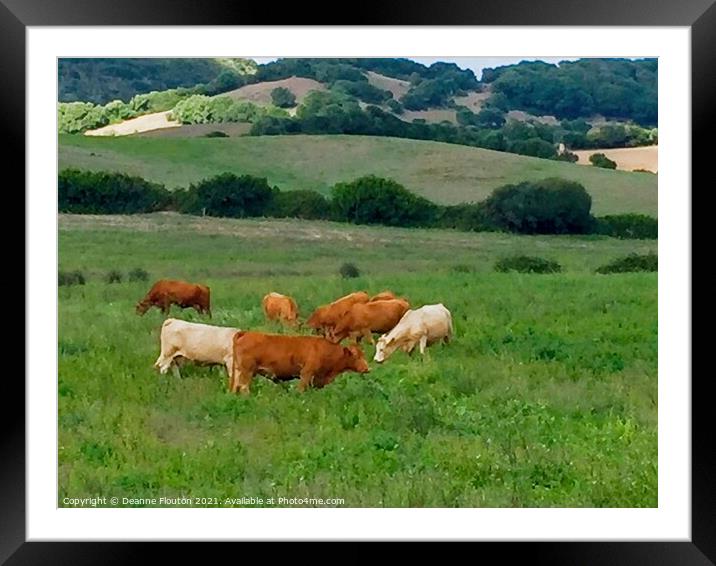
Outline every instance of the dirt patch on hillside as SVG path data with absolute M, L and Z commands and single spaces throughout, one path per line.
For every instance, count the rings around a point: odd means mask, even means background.
M 650 146 L 630 148 L 604 149 L 596 149 L 573 151 L 578 157 L 577 164 L 591 166 L 592 165 L 588 158 L 595 153 L 604 153 L 606 157 L 616 162 L 619 170 L 633 171 L 636 169 L 644 169 L 654 173 L 658 173 L 658 145 Z
M 486 99 L 492 94 L 487 91 L 484 92 L 471 92 L 464 96 L 454 97 L 453 101 L 459 106 L 463 106 L 475 113 L 479 112 Z
M 321 83 L 312 79 L 294 76 L 289 78 L 275 81 L 267 81 L 254 84 L 246 85 L 240 88 L 223 94 L 222 96 L 228 96 L 236 100 L 246 100 L 258 104 L 271 104 L 271 92 L 276 88 L 283 87 L 291 91 L 295 96 L 298 104 L 300 104 L 310 92 L 316 90 L 323 91 L 327 88 Z
M 120 136 L 134 134 L 159 129 L 176 128 L 182 125 L 177 121 L 170 120 L 169 116 L 172 111 L 165 111 L 156 113 L 148 114 L 124 121 L 120 123 L 108 125 L 94 130 L 87 130 L 83 135 L 92 136 Z
M 369 84 L 381 89 L 390 91 L 395 99 L 399 100 L 407 93 L 411 86 L 409 82 L 404 80 L 388 77 L 368 70 L 365 74 L 368 79 Z

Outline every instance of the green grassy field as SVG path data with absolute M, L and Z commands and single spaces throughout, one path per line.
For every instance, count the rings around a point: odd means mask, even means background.
M 608 170 L 446 143 L 383 137 L 335 135 L 325 136 L 277 136 L 214 138 L 183 138 L 130 136 L 113 138 L 61 135 L 59 139 L 59 166 L 127 172 L 176 188 L 225 171 L 261 176 L 285 190 L 312 189 L 326 194 L 335 182 L 350 181 L 368 173 L 395 179 L 413 191 L 442 204 L 450 204 L 483 200 L 497 187 L 504 184 L 555 176 L 581 182 L 593 198 L 593 212 L 598 215 L 633 212 L 657 215 L 657 175 Z
M 227 496 L 343 498 L 343 507 L 656 507 L 657 501 L 657 274 L 594 275 L 594 268 L 626 253 L 656 251 L 657 243 L 594 237 L 525 237 L 513 235 L 365 227 L 323 222 L 211 219 L 162 214 L 127 217 L 59 215 L 59 270 L 84 270 L 87 285 L 59 288 L 59 506 L 64 497 L 217 497 L 222 507 Z M 156 374 L 152 366 L 159 352 L 158 333 L 163 318 L 156 309 L 139 318 L 133 308 L 155 278 L 178 277 L 210 284 L 215 324 L 282 332 L 263 320 L 259 299 L 271 289 L 295 296 L 303 318 L 316 306 L 359 288 L 373 293 L 388 288 L 409 298 L 414 306 L 442 301 L 453 313 L 456 335 L 452 343 L 429 348 L 425 359 L 397 353 L 382 366 L 372 362 L 373 347 L 365 347 L 372 371 L 367 375 L 343 374 L 326 389 L 297 393 L 295 381 L 279 385 L 257 376 L 248 398 L 228 394 L 221 369 L 184 365 L 181 379 Z M 502 274 L 492 271 L 496 258 L 516 253 L 539 255 L 562 263 L 564 273 L 548 275 Z M 136 266 L 151 272 L 150 281 L 106 284 L 102 277 L 113 268 L 125 273 Z M 337 275 L 340 264 L 348 260 L 360 267 L 361 277 L 345 281 Z M 207 319 L 173 307 L 172 316 L 197 321 Z

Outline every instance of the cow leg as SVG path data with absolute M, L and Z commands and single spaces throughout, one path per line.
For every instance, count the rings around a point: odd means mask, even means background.
M 173 374 L 175 378 L 180 379 L 181 377 L 180 371 L 177 363 L 172 363 L 171 366 Z
M 370 329 L 364 329 L 362 335 L 365 338 L 367 338 L 371 345 L 374 345 L 375 343 L 373 336 L 373 335 Z
M 427 344 L 427 334 L 426 336 L 425 334 L 421 336 L 419 344 L 420 350 L 421 355 L 424 355 L 426 346 Z
M 158 368 L 161 374 L 166 374 L 170 366 L 174 365 L 175 368 L 177 366 L 173 362 L 176 351 L 170 351 L 166 352 L 161 352 L 159 356 L 154 365 L 155 368 Z
M 230 392 L 236 393 L 237 391 L 243 395 L 248 395 L 250 391 L 250 385 L 256 368 L 250 368 L 234 365 L 233 370 L 233 379 L 230 386 Z
M 310 368 L 304 367 L 300 373 L 300 380 L 297 387 L 300 392 L 303 392 L 312 384 L 313 380 L 313 372 Z

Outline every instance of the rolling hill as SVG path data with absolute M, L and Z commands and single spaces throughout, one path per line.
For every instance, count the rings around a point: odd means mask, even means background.
M 447 204 L 483 200 L 495 187 L 526 180 L 557 176 L 581 182 L 593 197 L 593 213 L 600 215 L 631 212 L 657 215 L 657 176 L 623 171 L 614 171 L 446 143 L 384 137 L 335 135 L 327 136 L 274 136 L 215 138 L 159 138 L 139 136 L 108 138 L 61 135 L 59 139 L 59 166 L 124 172 L 162 183 L 171 188 L 178 187 L 227 171 L 264 177 L 284 190 L 311 189 L 327 194 L 334 183 L 353 179 L 368 174 L 393 178 L 411 190 L 438 203 Z

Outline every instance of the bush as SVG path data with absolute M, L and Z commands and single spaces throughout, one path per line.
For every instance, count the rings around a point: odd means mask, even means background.
M 487 220 L 481 203 L 463 203 L 463 204 L 443 206 L 435 223 L 435 227 L 447 228 L 451 228 L 464 231 L 490 231 L 494 229 Z
M 332 189 L 332 202 L 337 219 L 362 224 L 381 224 L 395 226 L 425 226 L 433 224 L 438 215 L 439 207 L 425 198 L 415 195 L 393 180 L 385 179 L 370 175 L 362 177 L 350 183 L 338 183 Z
M 121 283 L 123 279 L 123 276 L 121 272 L 117 270 L 110 270 L 105 276 L 105 281 L 107 284 L 116 283 Z
M 205 134 L 204 137 L 211 138 L 226 138 L 230 136 L 226 133 L 222 131 L 212 131 Z
M 280 191 L 275 194 L 267 215 L 273 217 L 281 218 L 326 219 L 330 217 L 330 203 L 325 197 L 316 191 L 306 190 L 295 190 L 291 191 Z
M 339 271 L 340 275 L 344 278 L 356 278 L 360 276 L 360 270 L 352 263 L 345 263 L 341 265 Z
M 133 268 L 128 274 L 128 280 L 131 282 L 137 282 L 137 281 L 141 282 L 148 281 L 149 277 L 149 273 L 145 270 L 141 268 Z
M 178 204 L 181 211 L 192 214 L 222 217 L 252 217 L 265 215 L 274 195 L 278 190 L 269 186 L 265 178 L 259 178 L 248 175 L 238 176 L 231 173 L 224 173 L 201 181 L 196 185 L 191 184 L 187 191 L 178 192 Z
M 161 185 L 147 181 L 141 178 L 118 173 L 84 171 L 73 169 L 65 169 L 58 174 L 58 212 L 86 214 L 131 214 L 164 210 L 172 200 L 171 194 Z
M 296 106 L 296 98 L 293 92 L 288 89 L 284 87 L 278 87 L 271 90 L 271 95 L 272 103 L 276 106 L 282 108 L 290 108 Z
M 495 270 L 499 272 L 507 272 L 514 271 L 524 273 L 556 273 L 561 271 L 561 266 L 556 262 L 542 258 L 522 255 L 502 258 L 495 263 Z
M 623 239 L 658 239 L 658 222 L 656 218 L 641 214 L 623 214 L 621 215 L 609 215 L 595 219 L 595 231 L 596 233 Z
M 59 271 L 58 274 L 58 286 L 84 285 L 86 281 L 83 273 L 79 270 L 69 272 Z
M 559 161 L 563 161 L 572 163 L 576 163 L 578 160 L 578 155 L 567 150 L 563 152 L 556 155 L 553 159 Z
M 104 126 L 109 123 L 109 119 L 103 107 L 95 105 L 91 103 L 80 102 L 58 103 L 58 129 L 59 133 L 77 134 L 87 130 Z
M 608 264 L 602 266 L 597 269 L 595 273 L 604 274 L 634 272 L 654 272 L 658 271 L 658 256 L 653 253 L 642 255 L 632 253 L 623 258 L 619 258 Z
M 616 162 L 606 157 L 606 155 L 602 153 L 597 153 L 590 155 L 589 160 L 594 166 L 603 168 L 612 169 L 616 169 L 617 165 Z
M 499 187 L 482 203 L 481 207 L 486 222 L 499 229 L 526 234 L 554 234 L 587 233 L 593 228 L 593 220 L 590 214 L 591 197 L 580 183 L 557 178 L 550 178 L 543 180 Z

